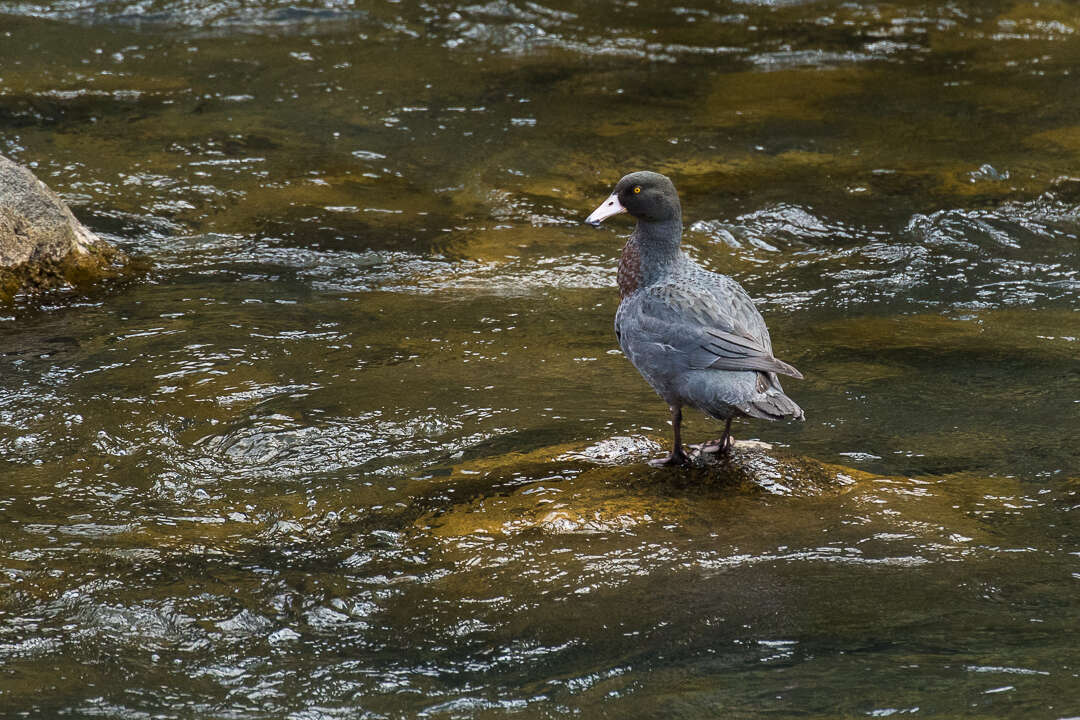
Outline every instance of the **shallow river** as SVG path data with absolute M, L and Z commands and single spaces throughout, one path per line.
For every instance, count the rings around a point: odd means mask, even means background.
M 449 718 L 1080 717 L 1080 442 L 1080 10 L 1066 2 L 658 2 L 248 2 L 17 0 L 0 4 L 0 153 L 35 169 L 89 226 L 141 260 L 137 277 L 87 298 L 59 297 L 0 310 L 0 716 L 155 718 Z M 757 471 L 652 470 L 642 462 L 668 442 L 667 410 L 616 349 L 614 268 L 629 221 L 615 217 L 598 231 L 581 223 L 625 171 L 647 168 L 669 173 L 682 194 L 686 250 L 705 266 L 737 277 L 764 310 L 777 353 L 807 376 L 784 384 L 808 416 L 804 424 L 735 423 L 737 438 L 765 440 L 806 472 L 760 457 Z M 690 413 L 683 435 L 695 443 L 717 435 L 717 424 Z

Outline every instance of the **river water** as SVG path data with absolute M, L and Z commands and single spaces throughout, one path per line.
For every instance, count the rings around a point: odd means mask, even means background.
M 1080 418 L 1080 12 L 1068 2 L 652 2 L 249 2 L 18 0 L 0 5 L 0 153 L 33 168 L 92 228 L 141 260 L 137 278 L 87 297 L 57 297 L 0 310 L 0 705 L 2 717 L 229 718 L 587 718 L 938 717 L 1067 718 L 1080 716 L 1080 512 L 1077 423 Z M 670 174 L 682 194 L 686 250 L 703 265 L 738 278 L 764 310 L 777 353 L 807 376 L 784 384 L 808 416 L 804 424 L 735 423 L 738 439 L 759 438 L 814 472 L 790 471 L 654 470 L 641 463 L 668 442 L 667 410 L 619 353 L 612 330 L 615 264 L 630 223 L 622 216 L 595 230 L 581 223 L 622 174 L 640 168 Z M 715 423 L 690 413 L 683 435 L 696 443 L 718 433 Z

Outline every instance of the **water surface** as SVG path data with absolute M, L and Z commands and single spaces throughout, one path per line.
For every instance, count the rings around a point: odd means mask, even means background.
M 139 281 L 85 298 L 53 298 L 0 311 L 0 508 L 0 714 L 11 717 L 458 718 L 535 717 L 1080 717 L 1080 658 L 1074 638 L 1080 563 L 1077 454 L 1080 245 L 1080 15 L 1070 3 L 977 2 L 463 3 L 90 2 L 6 3 L 0 16 L 0 152 L 36 170 L 91 227 L 152 267 Z M 668 441 L 667 410 L 619 353 L 612 331 L 615 263 L 629 224 L 619 217 L 597 231 L 580 223 L 623 173 L 643 167 L 669 173 L 681 192 L 689 254 L 744 284 L 767 316 L 777 353 L 807 376 L 785 386 L 808 415 L 804 424 L 737 423 L 736 434 L 827 465 L 811 482 L 778 466 L 751 482 L 720 472 L 652 470 L 642 463 Z M 696 442 L 716 435 L 716 424 L 691 414 L 684 435 Z

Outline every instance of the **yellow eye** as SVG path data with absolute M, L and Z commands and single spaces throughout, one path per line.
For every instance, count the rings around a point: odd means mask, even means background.
M 641 186 L 636 186 L 632 189 L 635 194 L 639 194 L 640 193 L 642 189 Z

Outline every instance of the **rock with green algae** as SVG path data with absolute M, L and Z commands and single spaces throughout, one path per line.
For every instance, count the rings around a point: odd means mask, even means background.
M 8 303 L 19 293 L 64 288 L 86 289 L 103 279 L 117 277 L 128 260 L 124 254 L 97 236 L 78 221 L 60 197 L 25 168 L 0 155 L 0 303 Z
M 535 529 L 556 534 L 620 532 L 641 524 L 677 523 L 702 512 L 713 513 L 713 504 L 727 502 L 734 496 L 817 496 L 846 492 L 853 484 L 875 477 L 862 471 L 777 452 L 770 444 L 738 440 L 729 455 L 704 454 L 692 448 L 690 468 L 652 468 L 644 461 L 661 453 L 661 442 L 644 436 L 610 438 L 588 446 L 569 444 L 466 462 L 451 468 L 450 476 L 456 500 L 451 506 L 429 511 L 417 519 L 414 527 L 437 537 L 459 537 L 472 534 L 507 535 Z

